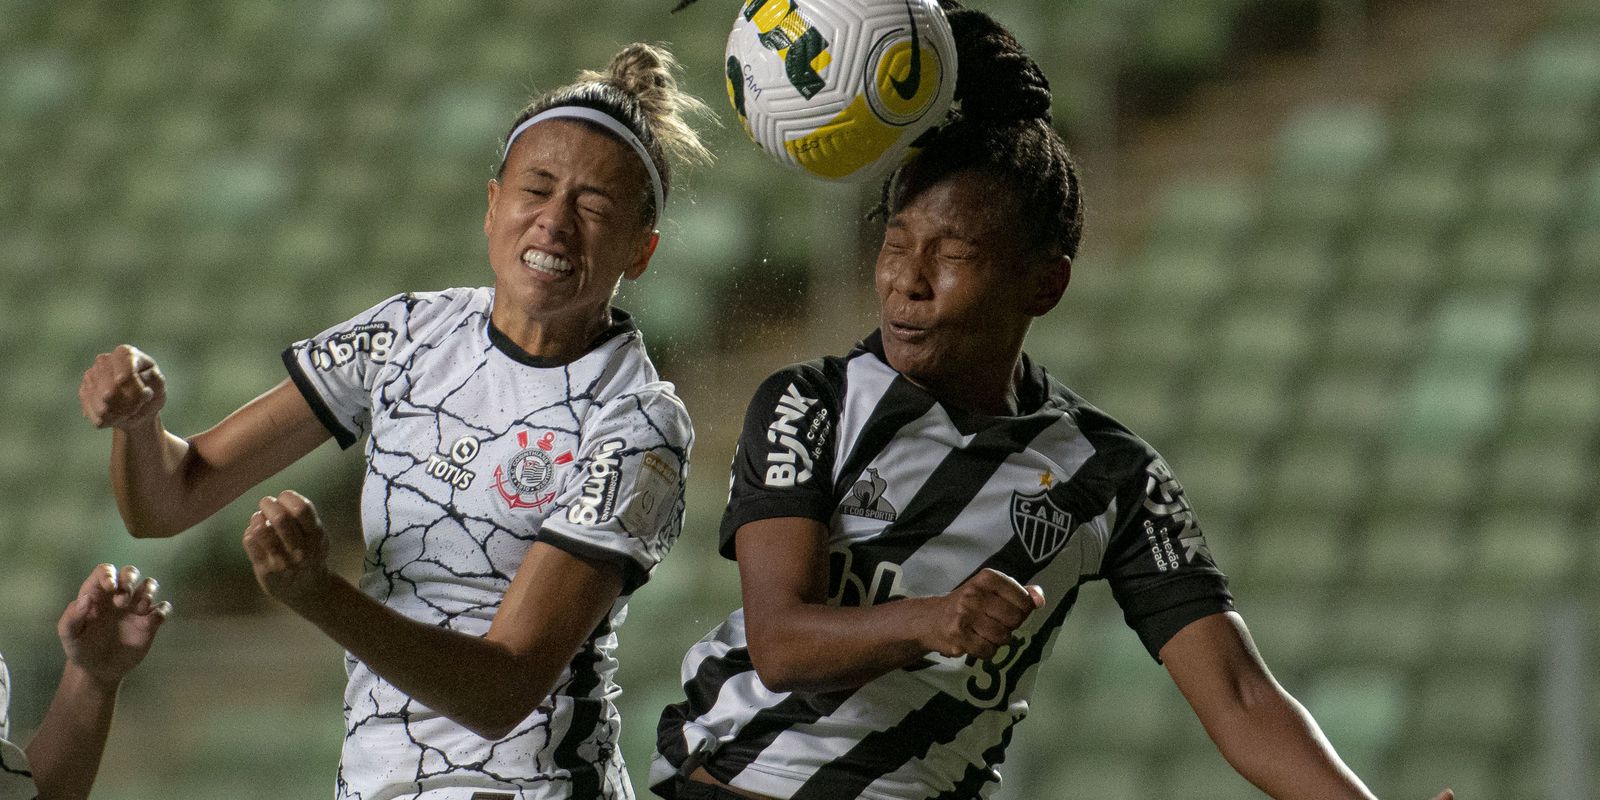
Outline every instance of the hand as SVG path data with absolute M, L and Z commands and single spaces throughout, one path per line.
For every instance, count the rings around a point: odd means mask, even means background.
M 145 657 L 159 628 L 170 613 L 171 603 L 155 601 L 158 584 L 153 578 L 141 578 L 138 568 L 128 565 L 119 570 L 109 564 L 100 564 L 85 580 L 77 597 L 67 606 L 58 623 L 57 631 L 69 663 L 81 669 L 91 678 L 104 686 L 114 686 Z
M 259 504 L 259 510 L 252 515 L 242 540 L 258 583 L 268 595 L 293 608 L 307 602 L 314 602 L 316 597 L 328 588 L 329 576 L 327 565 L 327 534 L 312 503 L 300 494 L 287 490 L 275 497 L 264 497 Z
M 155 361 L 135 347 L 123 344 L 111 352 L 98 355 L 93 364 L 84 374 L 80 384 L 79 397 L 83 415 L 98 428 L 111 427 L 125 429 L 153 417 L 163 406 L 166 398 L 164 377 Z
M 984 568 L 948 594 L 936 600 L 937 615 L 934 620 L 928 649 L 947 657 L 972 656 L 984 660 L 992 658 L 1000 647 L 1008 643 L 1013 633 L 1035 609 L 1044 606 L 1043 590 L 1037 585 L 1023 586 L 1011 577 L 990 568 Z
M 1455 796 L 1452 790 L 1447 788 L 1435 797 L 1434 800 L 1454 800 Z

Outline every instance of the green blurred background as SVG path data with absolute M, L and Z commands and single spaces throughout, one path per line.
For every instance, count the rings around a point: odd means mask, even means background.
M 1086 244 L 1064 305 L 1034 327 L 1028 350 L 1063 380 L 1160 447 L 1183 479 L 1265 657 L 1359 773 L 1384 797 L 1425 797 L 1449 783 L 1464 797 L 1596 797 L 1600 524 L 1600 1 L 971 0 L 1013 29 L 1054 82 L 1057 124 L 1081 156 L 1090 213 Z M 178 610 L 146 664 L 129 677 L 96 797 L 110 799 L 328 797 L 341 738 L 339 649 L 259 596 L 237 543 L 250 503 L 239 503 L 176 541 L 135 542 L 123 532 L 107 488 L 109 434 L 92 430 L 78 414 L 75 386 L 94 354 L 131 341 L 156 356 L 170 378 L 169 428 L 195 433 L 282 378 L 278 350 L 395 292 L 488 283 L 479 221 L 498 138 L 531 92 L 563 83 L 635 38 L 668 42 L 725 125 L 710 134 L 721 160 L 679 180 L 652 270 L 618 304 L 637 313 L 661 369 L 688 401 L 698 432 L 685 537 L 637 598 L 622 633 L 624 748 L 641 790 L 659 708 L 675 699 L 681 653 L 738 603 L 736 571 L 713 553 L 727 465 L 745 399 L 763 375 L 785 362 L 843 350 L 875 324 L 868 267 L 878 230 L 859 221 L 874 189 L 803 181 L 758 155 L 726 111 L 719 64 L 735 0 L 708 0 L 672 17 L 666 0 L 428 2 L 373 0 L 59 2 L 0 0 L 0 400 L 0 641 L 18 688 L 12 714 L 23 740 L 42 714 L 61 666 L 53 621 L 93 563 L 133 561 L 158 578 Z M 1001 798 L 1259 797 L 1230 771 L 1101 589 L 1091 589 L 1064 629 L 1006 765 Z M 360 453 L 326 446 L 258 491 L 295 488 L 315 498 L 341 533 L 340 564 L 355 567 Z

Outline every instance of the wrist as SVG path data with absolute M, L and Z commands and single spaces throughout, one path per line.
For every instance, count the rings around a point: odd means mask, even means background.
M 325 569 L 315 575 L 309 577 L 299 586 L 278 598 L 282 603 L 301 616 L 314 621 L 322 615 L 331 604 L 331 600 L 338 589 L 338 584 L 342 579 L 330 571 Z
M 916 597 L 898 601 L 906 610 L 909 618 L 901 629 L 907 632 L 909 640 L 920 656 L 940 650 L 942 640 L 940 636 L 942 620 L 942 597 Z
M 160 436 L 166 431 L 160 420 L 159 410 L 128 419 L 121 424 L 116 426 L 117 430 L 130 437 L 141 439 Z
M 75 696 L 93 699 L 114 700 L 125 673 L 118 674 L 98 673 L 68 659 L 64 668 L 59 691 L 71 693 Z

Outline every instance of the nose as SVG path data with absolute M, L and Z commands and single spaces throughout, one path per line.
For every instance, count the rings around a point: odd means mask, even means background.
M 895 293 L 912 300 L 925 300 L 931 297 L 932 291 L 922 258 L 915 254 L 902 254 L 897 256 L 886 257 L 881 266 L 885 288 Z
M 550 202 L 544 203 L 539 209 L 534 221 L 535 225 L 554 241 L 562 241 L 576 229 L 577 210 L 574 204 L 561 197 L 553 197 Z

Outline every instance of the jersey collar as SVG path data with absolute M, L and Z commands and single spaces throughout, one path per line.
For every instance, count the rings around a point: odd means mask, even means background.
M 1022 378 L 1018 388 L 1019 416 L 1028 416 L 1040 410 L 1047 402 L 1050 396 L 1049 380 L 1046 371 L 1024 352 L 1021 356 L 1022 370 Z M 871 354 L 892 371 L 883 348 L 881 329 L 876 329 L 851 350 L 851 357 L 864 353 Z M 973 412 L 961 412 L 969 415 Z
M 494 347 L 518 363 L 535 368 L 551 368 L 564 366 L 589 354 L 610 340 L 620 335 L 637 331 L 637 326 L 630 314 L 614 306 L 610 309 L 611 324 L 594 339 L 577 358 L 565 361 L 558 359 L 529 353 L 496 327 L 491 317 L 487 324 L 488 336 Z

